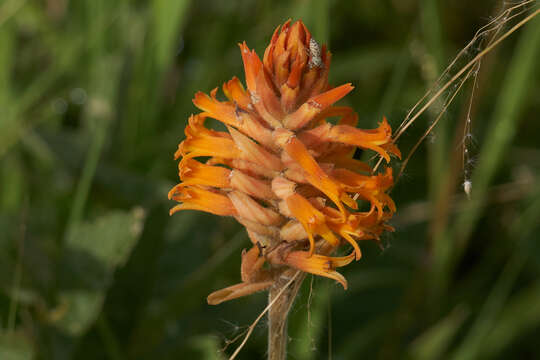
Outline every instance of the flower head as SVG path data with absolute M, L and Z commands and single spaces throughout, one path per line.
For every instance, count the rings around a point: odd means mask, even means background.
M 369 165 L 352 157 L 356 148 L 372 150 L 389 162 L 390 155 L 401 156 L 391 137 L 391 129 L 385 118 L 376 129 L 364 130 L 356 128 L 358 117 L 351 108 L 333 105 L 353 89 L 351 83 L 332 88 L 327 82 L 331 56 L 325 46 L 320 47 L 300 20 L 293 24 L 289 21 L 276 29 L 262 60 L 245 43 L 239 44 L 244 65 L 247 90 L 236 76 L 222 86 L 226 101 L 217 100 L 217 87 L 207 95 L 199 91 L 192 102 L 203 112 L 191 116 L 185 131 L 186 139 L 180 143 L 174 158 L 180 158 L 179 171 L 181 182 L 170 191 L 169 198 L 180 202 L 170 213 L 188 209 L 235 217 L 246 228 L 253 247 L 243 253 L 241 270 L 242 282 L 209 295 L 208 303 L 215 304 L 270 287 L 276 277 L 292 268 L 337 280 L 346 288 L 346 279 L 334 269 L 361 258 L 359 240 L 377 240 L 385 230 L 393 230 L 385 223 L 397 209 L 387 192 L 393 184 L 392 170 L 387 166 L 383 172 L 375 174 Z M 204 126 L 207 117 L 223 122 L 228 131 L 215 131 Z M 352 247 L 349 256 L 332 256 L 340 247 Z M 369 203 L 368 211 L 360 211 L 359 201 Z M 338 118 L 336 126 L 326 120 L 331 117 Z M 206 164 L 196 158 L 207 157 Z

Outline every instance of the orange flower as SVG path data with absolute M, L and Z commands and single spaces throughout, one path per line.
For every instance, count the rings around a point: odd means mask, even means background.
M 217 87 L 207 95 L 198 91 L 193 102 L 203 113 L 191 116 L 185 131 L 186 139 L 180 143 L 174 158 L 182 158 L 179 164 L 180 183 L 170 191 L 169 198 L 182 203 L 171 209 L 171 214 L 180 210 L 193 209 L 236 218 L 247 230 L 254 247 L 242 254 L 241 283 L 215 292 L 208 297 L 208 303 L 215 304 L 269 288 L 276 278 L 291 268 L 333 279 L 347 287 L 346 279 L 334 269 L 361 258 L 360 240 L 379 240 L 381 233 L 393 230 L 386 222 L 397 209 L 387 192 L 393 185 L 392 168 L 386 167 L 382 173 L 374 174 L 370 165 L 352 158 L 356 147 L 375 151 L 389 163 L 391 154 L 400 157 L 400 152 L 392 142 L 390 126 L 385 117 L 375 130 L 356 129 L 358 118 L 352 108 L 333 105 L 354 89 L 351 83 L 332 88 L 327 82 L 331 56 L 325 46 L 320 47 L 300 20 L 292 25 L 289 21 L 276 29 L 262 60 L 245 43 L 239 44 L 244 64 L 247 90 L 236 76 L 222 86 L 226 101 L 217 100 Z M 204 126 L 206 118 L 216 119 L 225 125 L 227 132 L 215 131 Z M 352 246 L 350 256 L 332 257 L 339 248 Z M 359 211 L 359 201 L 369 202 L 369 211 Z M 330 117 L 339 119 L 335 126 L 326 120 Z M 194 158 L 209 157 L 205 164 Z

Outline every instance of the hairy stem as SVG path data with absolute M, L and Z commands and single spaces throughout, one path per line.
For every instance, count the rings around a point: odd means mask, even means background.
M 269 304 L 275 301 L 269 310 L 268 321 L 268 360 L 286 360 L 286 349 L 288 340 L 287 325 L 288 314 L 296 296 L 305 277 L 305 273 L 300 274 L 288 285 L 294 273 L 290 272 L 285 272 L 275 283 L 270 289 L 269 294 Z M 283 290 L 283 286 L 287 286 L 287 288 Z

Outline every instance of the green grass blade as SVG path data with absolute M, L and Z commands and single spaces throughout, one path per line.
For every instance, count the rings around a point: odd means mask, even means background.
M 524 251 L 525 241 L 529 235 L 537 227 L 540 216 L 540 187 L 537 187 L 536 195 L 531 205 L 518 217 L 513 225 L 510 229 L 510 238 L 518 241 L 515 252 L 503 270 L 499 279 L 493 288 L 472 327 L 461 345 L 456 351 L 453 358 L 455 360 L 460 360 L 477 359 L 482 352 L 487 352 L 492 345 L 492 340 L 487 341 L 489 332 L 496 326 L 498 318 L 503 310 L 518 276 L 525 266 L 527 262 L 528 252 Z M 517 330 L 517 326 L 513 324 L 513 328 Z M 519 319 L 519 314 L 515 314 L 516 318 Z M 519 313 L 524 310 L 520 308 Z
M 174 48 L 177 43 L 177 38 L 180 28 L 183 24 L 188 12 L 191 0 L 179 0 L 175 1 L 163 0 L 157 0 L 152 2 L 153 12 L 153 40 L 155 47 L 155 57 L 159 69 L 163 69 L 171 63 L 174 55 Z
M 411 345 L 410 352 L 411 358 L 417 360 L 430 360 L 441 359 L 443 354 L 448 348 L 451 342 L 458 332 L 467 317 L 468 313 L 464 308 L 457 306 L 451 313 L 418 337 Z

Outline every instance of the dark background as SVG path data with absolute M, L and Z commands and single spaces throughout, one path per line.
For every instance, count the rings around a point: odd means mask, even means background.
M 239 282 L 240 251 L 250 243 L 244 230 L 234 220 L 186 210 L 169 218 L 167 192 L 178 180 L 174 154 L 189 115 L 197 110 L 190 101 L 197 90 L 207 92 L 236 75 L 243 79 L 243 68 L 237 43 L 244 40 L 261 55 L 276 26 L 290 18 L 303 20 L 318 41 L 328 43 L 333 55 L 331 84 L 353 83 L 355 90 L 341 102 L 358 110 L 361 128 L 373 128 L 385 114 L 394 129 L 480 27 L 515 2 L 408 0 L 364 1 L 78 0 L 3 0 L 0 9 L 0 359 L 223 359 L 240 343 L 225 345 L 239 336 L 264 308 L 266 299 L 263 293 L 215 306 L 206 305 L 206 296 L 212 291 Z M 392 223 L 397 230 L 383 239 L 384 251 L 372 243 L 362 243 L 363 259 L 341 270 L 350 282 L 348 292 L 328 279 L 308 277 L 290 317 L 290 359 L 531 359 L 540 357 L 540 247 L 536 233 L 540 228 L 540 69 L 540 20 L 536 19 L 509 37 L 483 60 L 473 100 L 471 138 L 460 131 L 471 99 L 472 81 L 466 83 L 435 129 L 411 159 L 392 194 L 399 208 Z M 399 146 L 406 155 L 438 114 L 445 102 L 437 102 L 400 138 Z M 264 319 L 256 328 L 239 359 L 264 359 L 266 338 Z M 479 39 L 460 59 L 452 74 L 477 54 L 483 44 Z M 472 200 L 467 200 L 461 186 L 467 171 L 471 172 Z M 471 157 L 464 170 L 461 164 L 462 142 L 465 138 Z M 527 15 L 522 14 L 501 28 L 501 34 Z M 528 14 L 538 8 L 538 3 L 530 2 Z

